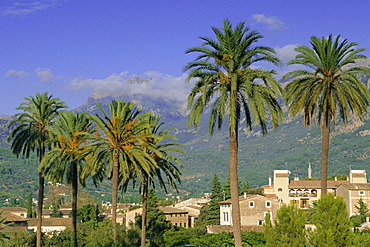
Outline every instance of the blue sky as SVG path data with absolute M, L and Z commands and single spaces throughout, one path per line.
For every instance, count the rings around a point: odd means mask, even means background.
M 370 17 L 369 13 L 370 1 L 320 0 L 261 0 L 257 1 L 237 0 L 85 0 L 1 0 L 0 5 L 0 114 L 15 114 L 15 109 L 27 96 L 46 91 L 66 102 L 70 109 L 74 109 L 85 102 L 93 90 L 125 90 L 131 93 L 155 94 L 165 97 L 170 97 L 181 102 L 185 100 L 191 85 L 184 82 L 186 77 L 182 70 L 183 66 L 194 58 L 194 54 L 185 55 L 184 51 L 188 48 L 200 45 L 199 35 L 213 37 L 211 27 L 221 27 L 224 18 L 228 18 L 234 24 L 244 21 L 250 29 L 259 31 L 264 37 L 259 44 L 274 47 L 284 63 L 294 57 L 294 47 L 300 44 L 309 45 L 309 37 L 314 36 L 340 35 L 351 42 L 357 42 L 359 48 L 370 49 L 370 38 L 369 31 Z M 142 87 L 123 87 L 121 82 L 134 76 L 153 78 L 151 83 Z M 288 71 L 291 67 L 285 66 L 279 69 L 280 74 Z M 370 57 L 370 50 L 363 53 Z

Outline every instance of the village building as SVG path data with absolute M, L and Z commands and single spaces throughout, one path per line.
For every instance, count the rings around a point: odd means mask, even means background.
M 358 207 L 360 198 L 366 204 L 369 209 L 370 207 L 370 184 L 368 183 L 350 183 L 348 184 L 342 184 L 337 188 L 336 192 L 336 196 L 340 196 L 344 198 L 344 200 L 346 203 L 347 209 L 349 216 L 358 215 L 358 210 L 356 206 Z
M 262 226 L 264 222 L 265 216 L 269 213 L 272 220 L 275 219 L 277 211 L 281 208 L 282 203 L 275 199 L 260 195 L 249 195 L 245 194 L 239 198 L 241 224 L 241 226 Z M 220 202 L 220 225 L 232 225 L 232 219 L 231 215 L 232 209 L 231 199 L 224 201 Z
M 300 180 L 296 176 L 293 181 L 289 179 L 290 171 L 286 170 L 274 170 L 273 180 L 273 184 L 270 177 L 269 184 L 264 186 L 263 187 L 265 196 L 276 199 L 286 204 L 294 204 L 303 209 L 308 209 L 312 204 L 316 200 L 320 199 L 321 195 L 321 180 Z M 333 193 L 336 197 L 337 193 L 337 189 L 342 185 L 344 186 L 358 183 L 363 185 L 367 184 L 366 171 L 364 170 L 351 170 L 349 176 L 348 180 L 327 180 L 327 193 Z M 345 196 L 344 192 L 341 196 Z
M 47 235 L 50 236 L 56 231 L 58 232 L 63 231 L 68 227 L 72 227 L 72 219 L 70 218 L 43 218 L 42 223 L 41 231 Z M 37 228 L 37 218 L 31 218 L 29 219 L 28 220 L 28 230 L 32 230 L 36 232 Z M 79 223 L 78 220 L 77 223 Z
M 22 207 L 1 207 L 0 210 L 1 211 L 4 213 L 9 213 L 25 218 L 27 218 L 27 209 Z

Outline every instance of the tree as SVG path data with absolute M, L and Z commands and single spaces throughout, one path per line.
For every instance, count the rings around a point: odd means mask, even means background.
M 369 210 L 367 206 L 366 202 L 363 201 L 362 198 L 360 198 L 357 205 L 355 205 L 355 207 L 358 211 L 357 215 L 353 216 L 350 217 L 351 222 L 353 223 L 356 228 L 366 221 L 366 217 L 370 216 L 369 215 Z
M 353 246 L 354 234 L 351 229 L 351 223 L 349 219 L 347 210 L 346 205 L 342 197 L 334 198 L 333 194 L 331 193 L 322 196 L 314 205 L 313 212 L 311 216 L 311 222 L 316 225 L 316 229 L 310 234 L 310 241 L 313 246 L 327 247 L 338 246 Z
M 160 122 L 160 116 L 149 116 L 149 122 L 152 126 L 150 132 L 151 136 L 146 140 L 152 149 L 146 149 L 145 151 L 154 158 L 157 166 L 152 169 L 149 174 L 143 170 L 140 177 L 140 190 L 142 194 L 142 202 L 143 206 L 142 211 L 141 240 L 141 247 L 145 247 L 146 245 L 147 203 L 149 186 L 155 188 L 156 180 L 158 180 L 160 186 L 167 194 L 167 189 L 166 182 L 173 188 L 177 190 L 176 182 L 181 182 L 180 179 L 181 174 L 177 166 L 181 167 L 182 165 L 179 159 L 170 153 L 185 153 L 178 147 L 183 147 L 180 143 L 168 141 L 171 139 L 176 140 L 175 136 L 168 134 L 173 129 L 171 128 L 159 131 L 164 122 Z
M 42 93 L 43 94 L 37 93 L 35 97 L 31 96 L 25 98 L 26 102 L 21 103 L 16 109 L 22 111 L 14 115 L 15 119 L 9 123 L 9 128 L 13 128 L 9 136 L 8 140 L 12 142 L 11 147 L 14 154 L 18 157 L 21 155 L 28 158 L 31 152 L 36 151 L 40 163 L 46 151 L 46 146 L 49 139 L 49 127 L 58 115 L 58 111 L 63 108 L 66 108 L 65 104 L 57 98 L 54 98 L 46 92 Z M 41 247 L 42 206 L 43 208 L 44 186 L 44 172 L 42 168 L 39 171 L 38 207 L 37 210 L 37 247 Z
M 60 183 L 65 182 L 72 185 L 72 246 L 77 246 L 77 206 L 78 184 L 79 180 L 83 187 L 85 184 L 86 172 L 83 178 L 80 173 L 84 169 L 85 157 L 81 155 L 81 154 L 86 147 L 87 138 L 85 133 L 93 134 L 92 122 L 88 119 L 86 114 L 65 111 L 60 114 L 60 116 L 49 129 L 49 131 L 53 137 L 51 140 L 54 148 L 45 155 L 40 165 L 40 168 L 44 169 L 45 175 L 46 178 L 54 183 L 58 182 Z M 53 209 L 58 207 L 59 202 L 53 205 Z M 95 175 L 94 180 L 95 182 L 97 180 Z
M 159 209 L 157 204 L 159 199 L 154 195 L 154 189 L 148 189 L 147 210 L 147 237 L 149 244 L 145 246 L 153 247 L 157 247 L 164 246 L 164 235 L 166 231 L 171 228 L 171 223 L 165 219 L 166 217 L 163 212 Z M 136 225 L 141 226 L 142 221 L 142 217 L 140 214 L 136 219 Z
M 274 233 L 273 235 L 276 239 L 275 243 L 278 243 L 279 246 L 292 247 L 302 247 L 306 246 L 306 241 L 305 218 L 305 213 L 295 205 L 284 205 L 278 210 L 274 225 L 275 225 L 273 229 Z M 273 244 L 269 246 L 274 246 Z
M 32 212 L 33 214 L 32 207 L 32 196 L 33 195 L 29 194 L 27 202 L 27 218 L 32 218 Z
M 215 124 L 220 130 L 227 113 L 228 117 L 230 155 L 229 159 L 230 169 L 230 180 L 233 229 L 236 247 L 242 246 L 240 224 L 240 214 L 238 192 L 238 176 L 237 172 L 238 160 L 238 127 L 244 113 L 247 130 L 252 130 L 253 122 L 261 126 L 262 134 L 267 134 L 267 117 L 271 116 L 273 128 L 276 128 L 283 116 L 282 111 L 277 100 L 280 89 L 278 82 L 273 77 L 274 71 L 251 68 L 256 62 L 265 61 L 278 65 L 280 64 L 272 48 L 254 45 L 262 36 L 256 31 L 251 31 L 245 27 L 245 23 L 240 23 L 234 29 L 229 20 L 224 20 L 223 29 L 212 28 L 217 40 L 205 37 L 199 37 L 203 42 L 202 46 L 188 49 L 185 53 L 199 53 L 196 59 L 185 66 L 183 71 L 190 71 L 187 80 L 195 79 L 197 80 L 188 97 L 188 106 L 191 110 L 188 125 L 198 127 L 202 113 L 208 105 L 212 104 L 209 122 L 209 133 L 213 135 Z
M 219 202 L 223 200 L 223 195 L 219 178 L 218 178 L 217 174 L 214 174 L 214 177 L 212 181 L 212 192 L 210 196 L 210 201 L 205 205 L 201 208 L 199 217 L 196 223 L 198 228 L 198 226 L 206 228 L 207 225 L 219 225 L 220 223 L 220 207 Z
M 356 49 L 357 43 L 348 43 L 347 39 L 341 40 L 340 36 L 333 38 L 331 34 L 328 38 L 324 37 L 320 38 L 313 36 L 310 42 L 312 47 L 300 46 L 294 50 L 299 54 L 287 64 L 301 64 L 309 67 L 312 71 L 301 69 L 295 70 L 284 75 L 284 79 L 291 79 L 285 88 L 285 100 L 288 106 L 289 111 L 294 117 L 303 110 L 303 122 L 305 127 L 307 125 L 312 126 L 316 121 L 321 127 L 322 132 L 321 181 L 321 194 L 327 194 L 327 172 L 330 135 L 330 125 L 332 121 L 336 125 L 338 116 L 342 120 L 343 124 L 347 124 L 350 113 L 355 113 L 362 121 L 369 105 L 369 92 L 364 84 L 360 82 L 357 76 L 364 73 L 370 74 L 370 69 L 365 67 L 356 65 L 356 59 L 365 58 L 365 56 L 358 54 L 366 49 Z
M 141 113 L 142 110 L 135 107 L 134 103 L 113 100 L 109 106 L 109 115 L 106 113 L 101 104 L 98 103 L 97 106 L 100 110 L 102 115 L 89 116 L 96 124 L 98 131 L 95 135 L 90 136 L 92 143 L 92 151 L 88 160 L 85 173 L 93 175 L 99 171 L 103 170 L 107 162 L 109 166 L 109 176 L 112 180 L 112 218 L 114 242 L 117 243 L 117 228 L 116 224 L 117 202 L 117 194 L 120 181 L 127 182 L 135 170 L 139 175 L 143 171 L 150 173 L 156 163 L 151 155 L 144 150 L 150 149 L 145 140 L 150 137 L 147 131 L 151 126 L 148 119 L 149 113 Z

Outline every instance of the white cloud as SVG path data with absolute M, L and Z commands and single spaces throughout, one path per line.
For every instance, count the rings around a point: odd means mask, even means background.
M 40 0 L 36 1 L 32 0 L 27 0 L 29 1 L 23 1 L 15 2 L 10 6 L 5 7 L 0 10 L 0 13 L 7 15 L 22 16 L 34 13 L 34 12 L 46 9 L 54 6 L 58 4 L 62 1 L 60 0 Z
M 297 54 L 297 53 L 294 49 L 298 47 L 298 45 L 294 44 L 290 44 L 283 47 L 276 47 L 275 49 L 277 57 L 284 63 L 286 63 L 294 59 Z
M 263 23 L 268 25 L 268 28 L 272 30 L 279 30 L 285 28 L 285 25 L 283 21 L 282 21 L 278 18 L 274 16 L 270 17 L 267 17 L 263 14 L 254 14 L 253 17 L 253 19 L 259 23 Z
M 125 82 L 127 80 L 135 76 L 133 75 L 129 76 L 127 72 L 115 73 L 103 79 L 96 79 L 79 77 L 74 79 L 70 82 L 72 89 L 79 90 L 87 88 L 92 89 L 95 94 L 119 94 L 123 93 L 131 95 L 146 95 L 172 101 L 181 104 L 185 103 L 192 84 L 193 83 L 185 83 L 186 77 L 186 73 L 179 77 L 175 77 L 168 75 L 164 75 L 157 72 L 151 71 L 145 73 L 145 78 L 151 78 L 147 83 L 136 83 L 132 84 Z
M 56 79 L 56 78 L 52 73 L 50 69 L 42 68 L 38 68 L 33 72 L 35 72 L 40 80 L 44 82 L 49 81 Z
M 13 69 L 8 71 L 7 70 L 6 76 L 9 77 L 15 77 L 20 80 L 23 80 L 29 77 L 29 73 L 28 73 L 24 71 L 17 71 Z

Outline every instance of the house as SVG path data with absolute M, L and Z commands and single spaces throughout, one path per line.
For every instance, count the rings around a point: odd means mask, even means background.
M 355 207 L 357 206 L 360 199 L 366 204 L 369 209 L 370 207 L 370 184 L 368 183 L 350 183 L 348 184 L 342 184 L 337 188 L 336 192 L 336 196 L 340 196 L 344 198 L 344 200 L 346 203 L 347 209 L 349 216 L 357 215 L 359 210 Z
M 264 194 L 268 197 L 274 198 L 286 204 L 296 204 L 299 208 L 306 209 L 316 200 L 320 199 L 321 195 L 321 180 L 300 180 L 296 176 L 293 181 L 289 179 L 290 172 L 287 170 L 274 170 L 273 184 L 269 178 L 269 184 L 264 186 Z M 327 180 L 327 192 L 337 195 L 337 190 L 340 185 L 352 184 L 356 183 L 365 184 L 367 183 L 366 174 L 366 170 L 351 170 L 349 175 L 349 179 L 345 180 Z
M 26 231 L 27 229 L 28 224 L 28 220 L 25 218 L 21 216 L 20 216 L 7 212 L 3 213 L 2 214 L 2 215 L 5 219 L 4 224 L 5 222 L 6 227 L 3 229 L 6 231 L 14 232 L 15 231 Z
M 211 200 L 208 198 L 191 198 L 184 201 L 179 202 L 171 206 L 173 207 L 184 210 L 186 212 L 188 212 L 189 221 L 188 222 L 188 227 L 191 228 L 195 226 L 195 222 L 197 218 L 198 219 L 200 212 L 201 208 Z
M 71 208 L 63 208 L 59 209 L 59 210 L 61 218 L 69 218 L 71 214 L 72 210 Z M 42 214 L 42 218 L 51 218 L 52 213 L 52 209 L 44 209 Z
M 271 220 L 275 219 L 277 211 L 281 208 L 282 203 L 276 199 L 260 195 L 249 195 L 245 194 L 239 198 L 241 225 L 244 226 L 259 226 L 263 225 L 266 215 L 270 212 Z M 220 225 L 232 225 L 232 219 L 231 215 L 232 209 L 231 199 L 225 201 L 219 202 L 220 206 Z
M 171 222 L 173 225 L 182 227 L 187 228 L 189 227 L 189 219 L 188 212 L 184 211 L 184 210 L 173 207 L 159 207 L 159 209 L 163 211 L 165 215 L 167 220 Z
M 142 213 L 142 208 L 138 208 L 125 212 L 125 226 L 128 228 L 131 226 L 129 225 L 135 223 L 136 219 L 135 220 L 136 216 L 143 214 Z
M 72 219 L 70 218 L 43 218 L 42 220 L 42 224 L 41 231 L 47 234 L 45 235 L 51 236 L 54 231 L 58 231 L 57 232 L 65 230 L 67 227 L 71 227 L 72 225 Z M 37 228 L 37 218 L 31 218 L 29 219 L 28 220 L 28 230 L 32 230 L 36 232 Z
M 174 207 L 159 207 L 159 209 L 163 211 L 165 216 L 167 220 L 171 222 L 173 225 L 182 227 L 187 228 L 189 227 L 189 219 L 188 212 L 185 211 Z M 133 223 L 135 222 L 135 217 L 142 214 L 142 208 L 139 208 L 132 210 L 125 213 L 125 226 L 128 227 Z
M 1 209 L 0 207 L 0 211 L 2 211 L 4 213 L 9 213 L 25 218 L 27 218 L 27 209 L 22 207 L 2 207 Z

